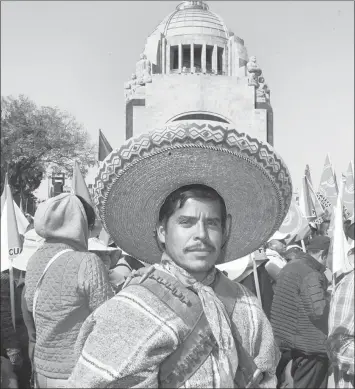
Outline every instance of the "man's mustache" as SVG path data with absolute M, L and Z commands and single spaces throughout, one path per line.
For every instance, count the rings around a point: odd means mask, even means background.
M 210 245 L 204 245 L 198 244 L 200 245 L 189 246 L 191 247 L 186 247 L 184 250 L 185 254 L 186 252 L 197 251 L 205 251 L 212 252 L 216 251 L 215 247 L 214 247 Z

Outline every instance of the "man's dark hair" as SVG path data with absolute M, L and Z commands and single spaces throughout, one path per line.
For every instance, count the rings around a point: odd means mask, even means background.
M 330 220 L 322 220 L 324 221 L 320 224 L 315 232 L 315 235 L 320 236 L 326 236 L 330 226 Z
M 312 248 L 307 250 L 307 253 L 311 255 L 313 254 L 317 254 L 321 252 L 322 252 L 323 257 L 324 256 L 328 256 L 329 248 L 324 250 L 320 249 L 314 249 Z
M 85 199 L 78 195 L 75 196 L 79 199 L 83 206 L 87 217 L 88 225 L 89 230 L 93 229 L 93 228 L 95 225 L 95 221 L 96 217 L 95 212 L 93 208 Z
M 226 225 L 227 213 L 225 203 L 222 197 L 213 189 L 205 185 L 199 184 L 193 184 L 180 187 L 169 195 L 166 199 L 160 210 L 159 215 L 159 222 L 166 222 L 176 210 L 182 208 L 188 199 L 196 199 L 216 201 L 220 202 L 221 208 L 221 221 L 222 229 L 224 230 Z
M 302 249 L 301 248 L 294 247 L 287 249 L 287 250 L 284 254 L 284 258 L 288 261 L 290 261 L 296 258 L 302 251 Z

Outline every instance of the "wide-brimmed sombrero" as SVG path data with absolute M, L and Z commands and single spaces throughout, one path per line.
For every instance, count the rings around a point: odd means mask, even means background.
M 161 252 L 156 241 L 156 225 L 158 221 L 159 211 L 167 196 L 181 186 L 193 184 L 204 184 L 216 190 L 224 199 L 228 213 L 232 215 L 231 234 L 219 263 L 227 262 L 244 256 L 256 250 L 278 230 L 288 210 L 292 195 L 292 187 L 290 175 L 284 163 L 269 144 L 260 141 L 244 133 L 219 125 L 192 123 L 181 123 L 164 127 L 128 140 L 118 149 L 113 150 L 101 164 L 95 181 L 94 200 L 105 228 L 118 246 L 134 257 L 144 262 L 153 263 L 160 262 Z

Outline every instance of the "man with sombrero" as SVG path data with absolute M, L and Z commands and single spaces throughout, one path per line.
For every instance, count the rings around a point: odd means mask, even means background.
M 276 387 L 275 371 L 279 358 L 279 352 L 275 344 L 271 327 L 255 296 L 238 283 L 234 283 L 216 269 L 215 265 L 243 257 L 259 248 L 278 230 L 288 210 L 292 194 L 291 180 L 286 166 L 269 145 L 234 130 L 217 126 L 183 123 L 150 132 L 129 140 L 118 150 L 114 150 L 102 164 L 96 180 L 95 201 L 105 228 L 118 246 L 137 259 L 155 265 L 144 269 L 143 277 L 133 277 L 126 287 L 113 298 L 97 309 L 84 323 L 77 343 L 78 361 L 68 382 L 68 387 L 226 387 Z

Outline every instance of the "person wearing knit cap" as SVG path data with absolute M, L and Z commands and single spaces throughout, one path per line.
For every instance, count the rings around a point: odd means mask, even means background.
M 276 281 L 278 275 L 280 271 L 287 263 L 287 261 L 284 256 L 286 249 L 286 240 L 289 236 L 289 234 L 285 234 L 278 231 L 269 239 L 265 246 L 266 248 L 265 252 L 268 259 L 267 264 L 266 262 L 265 268 L 268 273 L 273 284 L 274 285 Z
M 307 249 L 307 253 L 299 252 L 296 258 L 289 262 L 280 272 L 277 280 L 271 313 L 271 321 L 276 340 L 283 354 L 278 369 L 278 377 L 282 376 L 283 371 L 288 364 L 292 363 L 291 372 L 295 388 L 327 388 L 329 361 L 327 355 L 326 343 L 328 331 L 329 300 L 327 294 L 328 282 L 324 274 L 326 260 L 330 244 L 329 236 L 315 236 L 310 242 Z
M 134 258 L 150 265 L 139 269 L 128 277 L 120 292 L 90 315 L 83 325 L 76 344 L 77 362 L 68 383 L 70 388 L 126 387 L 167 388 L 191 387 L 210 388 L 259 387 L 276 388 L 275 372 L 279 357 L 279 351 L 275 343 L 271 326 L 256 297 L 244 287 L 230 280 L 216 266 L 251 254 L 265 243 L 279 228 L 288 210 L 292 197 L 292 186 L 289 173 L 282 160 L 269 145 L 228 127 L 177 122 L 128 140 L 120 149 L 115 150 L 102 162 L 95 182 L 94 199 L 104 227 L 119 248 Z
M 284 257 L 286 260 L 288 262 L 296 258 L 298 254 L 302 251 L 302 247 L 300 245 L 296 244 L 291 244 L 293 245 L 288 245 L 284 254 Z

